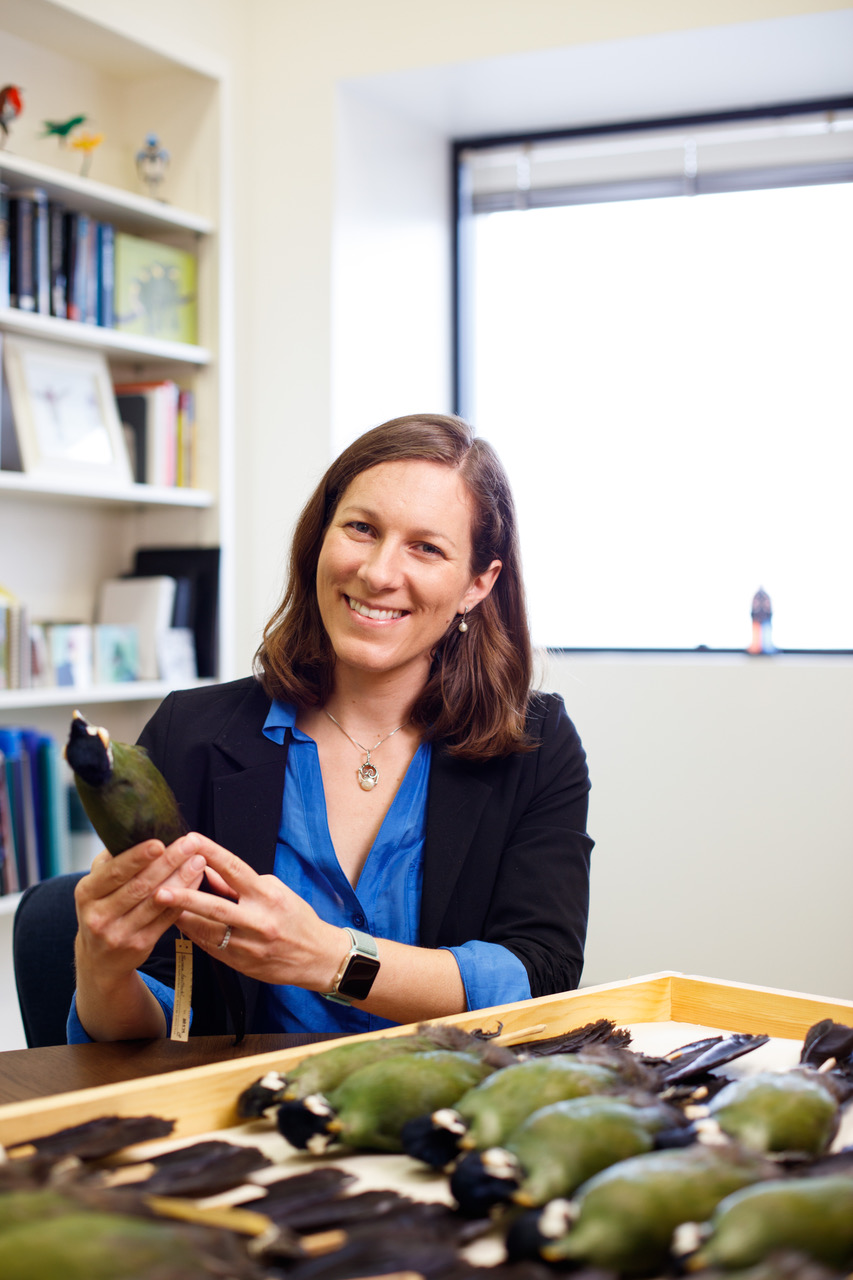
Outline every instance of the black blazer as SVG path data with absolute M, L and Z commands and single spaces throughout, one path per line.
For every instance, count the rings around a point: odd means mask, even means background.
M 586 832 L 589 781 L 585 753 L 559 695 L 533 695 L 530 704 L 527 729 L 540 744 L 535 750 L 483 763 L 456 761 L 437 743 L 430 768 L 419 943 L 424 947 L 454 946 L 475 939 L 501 943 L 526 965 L 533 997 L 577 987 L 582 968 L 588 909 L 590 840 Z M 273 873 L 289 735 L 284 750 L 261 733 L 271 701 L 252 677 L 233 682 L 168 695 L 139 738 L 172 786 L 191 829 L 209 836 L 263 874 Z M 193 991 L 193 1034 L 222 1034 L 228 1029 L 267 1032 L 257 997 L 260 985 L 195 949 Z M 143 968 L 171 985 L 174 979 L 174 935 L 166 936 Z

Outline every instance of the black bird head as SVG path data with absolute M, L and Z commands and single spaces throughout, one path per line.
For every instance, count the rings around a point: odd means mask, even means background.
M 322 1094 L 313 1094 L 301 1099 L 282 1102 L 276 1114 L 276 1121 L 279 1132 L 296 1148 L 308 1150 L 314 1154 L 320 1154 L 337 1141 L 341 1126 L 332 1107 Z
M 458 1112 L 450 1108 L 444 1108 L 439 1111 L 417 1117 L 405 1123 L 401 1132 L 401 1141 L 406 1154 L 435 1168 L 443 1169 L 452 1164 L 460 1152 L 460 1140 L 467 1131 L 467 1125 Z
M 284 1095 L 287 1084 L 286 1078 L 276 1071 L 271 1071 L 245 1089 L 238 1098 L 237 1107 L 238 1115 L 244 1119 L 254 1119 L 262 1117 L 268 1109 L 281 1105 L 284 1100 Z
M 113 767 L 113 752 L 108 731 L 104 728 L 90 725 L 78 710 L 74 710 L 68 741 L 65 750 L 65 756 L 73 771 L 92 787 L 102 786 L 110 777 Z
M 488 1216 L 493 1206 L 510 1201 L 521 1183 L 523 1174 L 518 1161 L 511 1153 L 501 1148 L 491 1148 L 481 1152 L 470 1152 L 457 1163 L 450 1177 L 450 1189 L 463 1216 L 474 1218 Z
M 522 1213 L 509 1224 L 505 1242 L 508 1262 L 539 1259 L 546 1257 L 549 1244 L 569 1232 L 577 1214 L 577 1209 L 570 1200 L 555 1199 L 543 1207 L 532 1209 Z

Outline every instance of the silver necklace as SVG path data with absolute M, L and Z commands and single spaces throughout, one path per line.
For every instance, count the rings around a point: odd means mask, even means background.
M 371 762 L 371 753 L 376 751 L 381 745 L 409 723 L 409 719 L 377 742 L 373 747 L 368 748 L 353 738 L 343 727 L 328 710 L 324 709 L 328 717 L 355 746 L 366 754 L 366 761 L 356 770 L 359 785 L 364 791 L 371 791 L 379 783 L 379 775 L 375 765 Z

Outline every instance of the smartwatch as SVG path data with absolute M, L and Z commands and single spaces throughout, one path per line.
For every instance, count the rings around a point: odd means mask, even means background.
M 368 996 L 380 967 L 375 940 L 369 935 L 344 926 L 352 941 L 351 948 L 344 958 L 334 980 L 331 991 L 321 993 L 326 999 L 340 1004 L 349 1005 L 353 999 L 362 1001 Z

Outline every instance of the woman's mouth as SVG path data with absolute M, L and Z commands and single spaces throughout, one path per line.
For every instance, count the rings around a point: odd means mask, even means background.
M 409 611 L 396 609 L 385 609 L 370 607 L 357 599 L 347 596 L 346 599 L 351 610 L 363 617 L 379 621 L 394 620 L 403 617 Z

